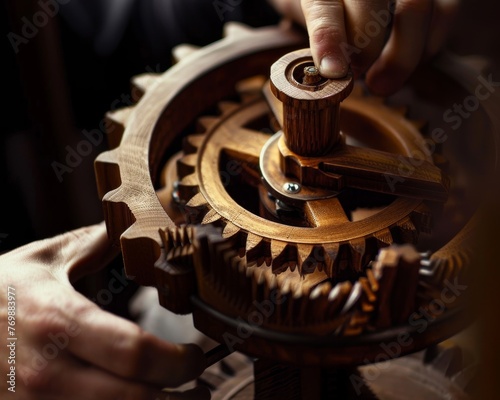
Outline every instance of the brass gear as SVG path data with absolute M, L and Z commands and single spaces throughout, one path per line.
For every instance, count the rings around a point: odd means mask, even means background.
M 419 230 L 430 231 L 430 214 L 422 199 L 401 198 L 391 199 L 390 204 L 360 220 L 352 221 L 346 216 L 354 207 L 346 209 L 339 196 L 304 202 L 301 209 L 292 211 L 302 214 L 302 226 L 295 226 L 258 215 L 259 210 L 250 211 L 237 201 L 227 188 L 236 174 L 244 174 L 243 185 L 253 185 L 255 189 L 254 197 L 257 198 L 264 189 L 260 183 L 259 159 L 262 149 L 271 137 L 271 124 L 263 122 L 269 113 L 269 107 L 261 96 L 240 104 L 226 102 L 218 104 L 221 114 L 215 117 L 203 117 L 198 120 L 203 131 L 186 138 L 183 156 L 177 160 L 178 185 L 177 190 L 180 202 L 185 206 L 188 222 L 205 224 L 218 223 L 223 226 L 223 238 L 234 238 L 242 256 L 246 256 L 248 263 L 272 265 L 274 273 L 280 273 L 289 268 L 293 271 L 297 267 L 301 276 L 315 274 L 316 283 L 327 278 L 338 279 L 339 271 L 349 268 L 354 272 L 351 276 L 360 274 L 369 261 L 373 259 L 379 248 L 387 246 L 394 242 L 415 243 L 418 237 Z M 383 117 L 385 131 L 393 133 L 393 142 L 388 142 L 388 147 L 394 149 L 397 142 L 403 155 L 410 155 L 415 150 L 421 150 L 419 145 L 423 140 L 418 129 L 422 124 L 405 118 L 406 108 L 390 108 L 379 99 L 363 95 L 363 90 L 359 86 L 341 108 L 347 121 L 344 132 L 348 139 L 360 141 L 359 133 L 349 128 L 349 122 L 356 118 L 362 126 L 375 125 L 367 116 L 371 112 Z M 371 192 L 358 193 L 366 207 L 370 204 Z M 234 191 L 241 189 L 242 181 L 238 180 L 239 186 Z M 261 197 L 262 203 L 266 202 L 265 193 Z M 224 165 L 233 167 L 228 173 Z M 235 174 L 235 166 L 240 169 Z

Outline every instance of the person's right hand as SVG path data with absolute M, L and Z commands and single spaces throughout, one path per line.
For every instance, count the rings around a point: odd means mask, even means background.
M 459 0 L 269 0 L 274 7 L 284 15 L 307 27 L 313 58 L 322 75 L 328 78 L 339 78 L 345 76 L 350 66 L 356 78 L 366 73 L 366 84 L 371 91 L 378 95 L 384 96 L 389 95 L 400 89 L 422 60 L 426 59 L 436 54 L 444 43 L 454 17 L 458 8 Z
M 105 227 L 101 224 L 76 230 L 53 238 L 29 244 L 0 257 L 0 339 L 2 346 L 0 365 L 1 381 L 0 385 L 1 397 L 26 400 L 62 399 L 81 400 L 152 400 L 197 399 L 208 398 L 207 390 L 199 389 L 182 394 L 161 392 L 164 387 L 174 388 L 197 377 L 204 368 L 205 360 L 201 349 L 194 345 L 177 345 L 165 342 L 141 330 L 137 325 L 101 310 L 98 306 L 74 290 L 70 281 L 102 267 L 117 253 L 108 243 Z M 10 367 L 15 367 L 15 392 L 9 397 L 7 380 Z M 15 349 L 6 353 L 6 346 L 10 343 L 15 343 Z M 116 287 L 120 282 L 112 282 Z M 16 337 L 16 341 L 7 340 Z

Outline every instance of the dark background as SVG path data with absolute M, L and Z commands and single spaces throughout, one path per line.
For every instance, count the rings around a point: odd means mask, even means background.
M 108 54 L 97 54 L 91 39 L 78 36 L 61 15 L 51 18 L 47 25 L 16 54 L 7 37 L 8 32 L 21 32 L 22 16 L 32 16 L 37 10 L 37 1 L 6 0 L 2 2 L 0 12 L 2 32 L 2 87 L 3 97 L 0 140 L 0 253 L 36 239 L 48 237 L 74 228 L 99 222 L 103 217 L 94 182 L 93 159 L 107 147 L 105 141 L 93 149 L 72 172 L 64 174 L 60 183 L 51 165 L 55 161 L 65 164 L 68 146 L 75 149 L 78 142 L 84 139 L 83 130 L 98 129 L 105 112 L 115 106 L 125 106 L 122 96 L 130 92 L 130 77 L 139 73 L 164 71 L 171 63 L 169 48 L 181 42 L 205 45 L 221 37 L 222 23 L 213 8 L 212 0 L 197 2 L 182 0 L 176 2 L 187 8 L 187 12 L 179 11 L 175 18 L 182 28 L 179 36 L 159 39 L 160 47 L 144 34 L 140 21 L 135 17 L 130 19 L 125 34 L 116 49 Z M 499 72 L 500 60 L 500 1 L 463 1 L 447 47 L 459 55 L 481 55 L 489 59 L 494 70 Z M 490 221 L 484 236 L 488 241 L 490 269 L 485 273 L 490 278 L 484 291 L 491 294 L 479 302 L 481 307 L 492 307 L 492 314 L 486 329 L 492 339 L 483 341 L 490 362 L 484 369 L 483 398 L 487 398 L 500 373 L 495 352 L 489 349 L 498 348 L 496 323 L 499 319 L 496 291 L 499 271 L 495 256 L 498 243 L 495 221 L 499 222 L 498 211 Z M 277 22 L 277 17 L 261 3 L 257 8 L 254 1 L 246 0 L 232 12 L 226 14 L 226 20 L 243 20 L 255 26 Z M 104 286 L 109 270 L 99 276 L 83 282 L 78 287 L 90 296 Z M 136 288 L 132 285 L 107 308 L 125 316 L 124 300 Z M 117 258 L 112 268 L 118 269 L 122 266 Z

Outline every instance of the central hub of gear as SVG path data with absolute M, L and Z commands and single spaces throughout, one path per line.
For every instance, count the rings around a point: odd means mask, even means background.
M 286 145 L 295 153 L 302 156 L 320 156 L 328 153 L 339 141 L 339 105 L 350 93 L 353 87 L 353 75 L 349 72 L 345 78 L 333 80 L 322 77 L 312 61 L 310 49 L 302 49 L 285 55 L 271 66 L 271 89 L 276 98 L 283 103 L 283 128 Z
M 253 78 L 240 84 L 239 88 L 253 87 L 250 92 L 240 89 L 241 103 L 219 102 L 220 115 L 199 118 L 200 131 L 185 138 L 183 153 L 173 158 L 167 167 L 167 181 L 177 181 L 170 193 L 183 210 L 187 223 L 221 227 L 223 244 L 206 244 L 210 239 L 197 239 L 196 246 L 213 249 L 203 262 L 215 269 L 208 276 L 200 295 L 229 315 L 238 315 L 251 306 L 246 302 L 239 304 L 225 301 L 230 287 L 241 287 L 253 293 L 247 297 L 258 301 L 268 299 L 273 289 L 291 296 L 283 310 L 268 320 L 265 325 L 279 330 L 308 331 L 326 333 L 340 329 L 345 334 L 358 334 L 367 326 L 379 285 L 370 264 L 381 249 L 395 243 L 416 243 L 420 231 L 430 231 L 430 216 L 425 200 L 442 199 L 446 180 L 428 157 L 422 160 L 419 172 L 405 178 L 394 191 L 385 178 L 399 179 L 398 162 L 409 160 L 417 152 L 425 155 L 425 145 L 417 123 L 405 118 L 405 110 L 393 109 L 377 99 L 365 95 L 360 87 L 354 88 L 351 75 L 340 81 L 318 79 L 308 49 L 283 56 L 271 69 L 271 83 Z M 320 315 L 310 310 L 317 301 L 335 305 L 335 311 Z M 401 278 L 405 283 L 397 284 L 412 294 L 417 281 Z M 187 233 L 165 235 L 164 243 L 173 243 Z M 340 120 L 340 102 L 352 91 L 352 95 L 342 103 L 342 120 Z M 298 143 L 303 151 L 298 154 L 291 149 Z M 409 270 L 418 273 L 419 265 L 416 261 Z M 177 179 L 172 178 L 173 164 L 177 171 Z
M 428 217 L 422 199 L 383 196 L 381 208 L 381 195 L 360 191 L 354 194 L 347 191 L 340 195 L 327 191 L 320 197 L 319 192 L 302 187 L 300 192 L 289 196 L 294 198 L 299 221 L 295 223 L 283 222 L 278 215 L 272 215 L 261 205 L 269 200 L 268 190 L 260 178 L 271 168 L 280 172 L 277 144 L 279 136 L 264 133 L 266 125 L 263 121 L 269 113 L 269 108 L 263 98 L 242 104 L 222 104 L 223 114 L 217 118 L 205 117 L 200 120 L 205 129 L 205 134 L 187 137 L 186 154 L 177 161 L 179 179 L 178 192 L 187 212 L 190 223 L 219 224 L 223 226 L 223 237 L 234 238 L 241 255 L 246 255 L 246 262 L 271 265 L 274 273 L 297 269 L 300 276 L 312 275 L 303 283 L 313 285 L 325 279 L 341 280 L 347 277 L 353 278 L 362 273 L 367 261 L 372 259 L 380 247 L 386 246 L 394 241 L 413 242 L 417 236 L 417 230 Z M 369 97 L 362 97 L 358 90 L 351 103 L 346 102 L 345 121 L 368 119 L 361 110 L 375 110 L 386 117 L 386 124 L 396 126 L 399 133 L 385 141 L 387 150 L 402 145 L 404 155 L 415 149 L 419 132 L 409 119 L 401 126 L 401 115 Z M 348 141 L 354 140 L 362 144 L 365 132 L 351 131 L 346 127 Z M 353 217 L 353 213 L 361 204 L 370 210 L 365 218 Z M 262 199 L 260 207 L 249 207 L 248 198 Z M 237 175 L 228 170 L 230 165 L 239 166 Z M 397 130 L 393 129 L 385 132 L 388 137 Z M 280 191 L 285 192 L 282 185 L 278 185 Z M 375 132 L 367 132 L 371 137 Z

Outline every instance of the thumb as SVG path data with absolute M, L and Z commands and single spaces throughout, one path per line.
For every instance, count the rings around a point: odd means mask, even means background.
M 104 221 L 98 224 L 80 228 L 51 238 L 31 243 L 14 251 L 17 255 L 25 256 L 50 269 L 52 273 L 66 280 L 73 282 L 86 275 L 97 271 L 103 268 L 115 257 L 119 254 L 120 249 L 112 245 L 108 238 Z
M 97 271 L 103 268 L 113 260 L 120 253 L 120 248 L 112 244 L 108 237 L 105 222 L 81 228 L 68 232 L 60 236 L 62 253 L 64 260 L 64 269 L 71 282 L 73 282 L 84 276 Z
M 302 0 L 301 4 L 304 14 L 309 35 L 311 51 L 314 59 L 315 65 L 319 67 L 321 75 L 327 78 L 339 78 L 343 77 L 347 74 L 349 66 L 349 62 L 346 58 L 343 47 L 347 42 L 347 40 L 344 17 L 344 6 L 341 0 L 324 1 Z

